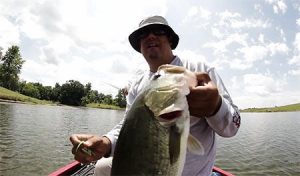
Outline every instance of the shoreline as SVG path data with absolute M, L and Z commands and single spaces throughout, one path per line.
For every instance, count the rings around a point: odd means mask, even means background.
M 284 111 L 250 111 L 240 110 L 240 113 L 270 113 L 285 112 L 299 112 L 300 110 L 296 110 Z
M 26 104 L 32 104 L 34 103 L 20 101 L 15 100 L 11 100 L 5 99 L 0 98 L 0 103 L 13 103 Z
M 297 110 L 281 110 L 275 109 L 277 110 L 272 110 L 272 108 L 255 108 L 251 109 L 253 108 L 249 109 L 243 109 L 239 111 L 242 113 L 266 113 L 283 112 L 299 112 L 300 110 L 296 109 Z M 20 104 L 37 105 L 43 105 L 60 106 L 67 106 L 69 105 L 57 104 L 56 103 L 50 104 L 42 104 L 30 102 L 21 101 L 5 99 L 0 98 L 0 104 Z M 77 106 L 75 107 L 80 107 L 98 109 L 102 109 L 119 110 L 123 110 L 126 108 L 117 108 L 109 107 L 101 106 L 100 104 L 96 106 Z M 72 105 L 71 107 L 73 107 Z
M 67 106 L 71 107 L 86 108 L 100 109 L 117 110 L 124 110 L 124 108 L 115 107 L 117 108 L 115 108 L 111 106 L 108 107 L 102 106 L 100 104 L 97 106 L 72 106 L 61 104 L 54 103 L 52 104 L 43 104 L 30 102 L 22 101 L 13 100 L 5 99 L 0 98 L 0 104 L 21 104 L 36 105 L 40 105 L 61 106 Z

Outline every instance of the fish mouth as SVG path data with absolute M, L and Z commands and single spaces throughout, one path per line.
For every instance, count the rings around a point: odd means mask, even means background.
M 164 120 L 165 121 L 173 121 L 173 120 L 178 118 L 182 115 L 183 111 L 182 110 L 178 110 L 176 111 L 170 112 L 159 115 L 160 119 Z

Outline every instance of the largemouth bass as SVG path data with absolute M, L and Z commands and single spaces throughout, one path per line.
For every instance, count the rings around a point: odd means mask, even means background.
M 195 75 L 181 67 L 168 65 L 162 65 L 152 77 L 141 93 L 137 97 L 127 114 L 119 135 L 115 149 L 113 159 L 111 175 L 171 175 L 169 176 L 181 175 L 184 165 L 187 147 L 192 152 L 200 155 L 204 153 L 204 148 L 200 142 L 189 134 L 190 117 L 186 97 L 189 93 L 189 86 L 195 86 L 197 83 Z

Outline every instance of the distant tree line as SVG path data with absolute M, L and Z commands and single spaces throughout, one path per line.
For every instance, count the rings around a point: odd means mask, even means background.
M 47 100 L 61 103 L 62 104 L 77 106 L 84 106 L 90 103 L 99 103 L 103 104 L 114 105 L 122 107 L 126 107 L 126 99 L 122 89 L 119 90 L 117 95 L 113 99 L 113 95 L 106 95 L 97 91 L 98 90 L 92 90 L 92 86 L 91 83 L 84 85 L 78 81 L 74 80 L 69 80 L 65 83 L 61 85 L 57 82 L 54 87 L 50 86 L 44 86 L 40 83 L 35 83 L 23 81 L 19 81 L 19 75 L 21 71 L 23 64 L 26 61 L 21 57 L 19 47 L 17 46 L 11 46 L 3 56 L 2 50 L 0 47 L 0 86 L 4 87 L 13 91 L 16 91 L 20 93 L 25 95 L 43 100 Z

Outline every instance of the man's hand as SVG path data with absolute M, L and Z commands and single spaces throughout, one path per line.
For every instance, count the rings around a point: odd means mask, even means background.
M 190 93 L 187 97 L 189 108 L 190 113 L 192 116 L 201 117 L 208 117 L 213 115 L 218 111 L 220 107 L 222 102 L 218 90 L 216 86 L 211 80 L 208 74 L 203 72 L 198 72 L 196 73 L 195 73 L 198 83 L 199 84 L 195 87 L 191 87 L 190 89 Z
M 111 150 L 111 144 L 110 140 L 106 137 L 96 136 L 97 135 L 79 134 L 75 134 L 71 135 L 70 140 L 71 141 L 73 145 L 72 152 L 74 156 L 75 160 L 76 160 L 82 163 L 89 163 L 93 161 L 95 161 L 101 158 L 105 155 L 109 154 Z M 90 155 L 82 151 L 82 148 L 85 148 L 91 150 L 92 154 Z M 81 146 L 77 147 L 83 140 L 84 142 Z

